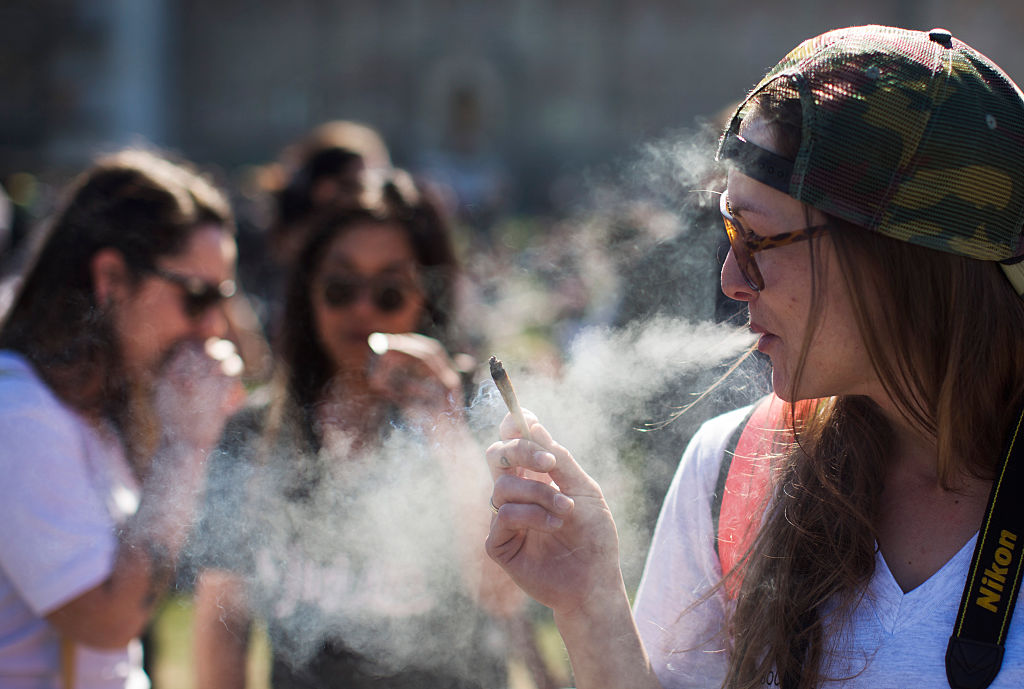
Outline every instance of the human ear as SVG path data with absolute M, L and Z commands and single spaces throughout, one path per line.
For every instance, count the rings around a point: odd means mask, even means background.
M 93 256 L 90 262 L 90 267 L 94 296 L 96 304 L 106 306 L 121 299 L 127 287 L 128 279 L 128 272 L 123 255 L 116 249 L 107 248 L 99 251 Z

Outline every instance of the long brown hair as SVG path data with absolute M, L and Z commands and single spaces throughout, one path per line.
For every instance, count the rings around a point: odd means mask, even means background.
M 934 439 L 938 452 L 938 477 L 944 488 L 953 488 L 963 474 L 990 479 L 1007 434 L 1024 398 L 1024 305 L 996 264 L 921 248 L 830 218 L 830 237 L 868 355 L 886 391 L 904 418 L 920 433 Z M 849 619 L 875 569 L 878 509 L 887 464 L 895 450 L 892 424 L 874 401 L 858 395 L 819 400 L 811 414 L 790 416 L 795 441 L 775 465 L 772 502 L 763 527 L 738 568 L 743 583 L 729 625 L 732 647 L 725 687 L 761 687 L 764 676 L 774 669 L 786 687 L 811 688 L 830 678 L 825 676 L 833 635 Z M 772 126 L 781 154 L 794 158 L 800 137 L 798 102 L 769 96 L 759 101 L 756 115 Z M 822 265 L 815 239 L 810 243 L 812 282 L 810 321 L 792 386 L 795 392 L 805 366 L 811 337 L 822 314 Z
M 65 403 L 85 415 L 109 418 L 124 437 L 128 434 L 131 381 L 126 380 L 119 347 L 111 328 L 107 306 L 96 301 L 90 262 L 99 250 L 111 248 L 120 252 L 134 281 L 160 257 L 180 254 L 196 229 L 212 222 L 227 231 L 233 231 L 233 219 L 226 197 L 211 183 L 185 163 L 175 163 L 155 153 L 138 149 L 122 151 L 99 159 L 69 186 L 65 201 L 50 223 L 0 330 L 0 349 L 16 350 L 30 362 L 38 374 Z

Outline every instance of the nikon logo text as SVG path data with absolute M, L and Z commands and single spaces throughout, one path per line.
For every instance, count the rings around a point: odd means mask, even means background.
M 1007 530 L 1003 530 L 1000 535 L 999 546 L 993 554 L 993 561 L 983 573 L 976 601 L 976 605 L 994 613 L 998 613 L 998 606 L 1007 583 L 1007 577 L 1013 558 L 1017 535 Z

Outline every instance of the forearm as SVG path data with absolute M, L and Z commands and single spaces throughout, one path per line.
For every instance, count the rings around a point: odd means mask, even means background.
M 554 619 L 567 649 L 578 689 L 602 689 L 606 687 L 621 689 L 663 689 L 653 671 L 635 625 L 626 593 L 620 579 L 619 585 L 588 605 L 571 613 L 554 613 Z
M 493 515 L 485 548 L 490 557 L 503 567 L 522 589 L 539 602 L 550 607 L 568 653 L 579 689 L 660 689 L 634 623 L 619 564 L 618 535 L 607 504 L 597 483 L 585 473 L 567 449 L 557 443 L 525 409 L 531 440 L 516 439 L 513 416 L 506 416 L 501 428 L 502 440 L 487 449 L 487 461 L 494 477 L 493 504 L 498 511 Z
M 195 601 L 194 651 L 197 682 L 197 689 L 244 689 L 246 681 L 246 665 L 251 620 L 244 599 L 244 584 L 231 574 L 217 571 L 208 571 L 203 573 L 197 583 Z
M 104 582 L 80 595 L 47 615 L 47 620 L 64 636 L 76 642 L 98 648 L 119 648 L 140 635 L 152 617 L 171 579 L 173 568 L 169 559 L 161 554 L 128 546 L 122 542 L 115 557 L 111 574 Z
M 164 449 L 155 461 L 153 470 L 144 487 L 138 510 L 118 531 L 118 544 L 109 576 L 106 580 L 47 615 L 47 619 L 64 635 L 77 642 L 100 648 L 116 648 L 124 645 L 144 630 L 173 579 L 177 559 L 194 515 L 201 476 L 195 471 L 172 472 L 184 462 L 184 449 Z

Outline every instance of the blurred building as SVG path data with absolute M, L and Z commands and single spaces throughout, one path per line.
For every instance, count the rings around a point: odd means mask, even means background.
M 499 161 L 515 184 L 516 203 L 530 208 L 549 203 L 553 183 L 590 166 L 628 153 L 637 144 L 683 126 L 739 97 L 760 74 L 801 38 L 841 25 L 874 22 L 922 28 L 944 25 L 1024 80 L 1024 6 L 1017 0 L 992 0 L 970 3 L 947 0 L 861 0 L 855 3 L 665 0 L 290 0 L 2 0 L 0 14 L 0 179 L 14 171 L 75 168 L 95 152 L 133 141 L 151 141 L 199 161 L 230 167 L 269 160 L 285 144 L 315 123 L 338 117 L 360 119 L 380 127 L 393 147 L 397 163 L 408 166 L 452 144 L 451 130 L 472 110 L 473 136 L 459 139 L 472 152 Z

